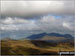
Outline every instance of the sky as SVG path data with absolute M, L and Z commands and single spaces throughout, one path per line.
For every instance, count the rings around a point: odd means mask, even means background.
M 74 0 L 67 0 L 69 1 L 65 0 L 53 0 L 41 1 L 43 0 L 39 1 L 34 1 L 18 0 L 14 1 L 10 0 L 5 1 L 3 0 L 1 2 L 0 0 L 1 5 L 0 6 L 1 6 L 1 10 L 0 11 L 1 11 L 0 15 L 1 13 L 0 22 L 0 29 L 1 35 L 0 37 L 4 38 L 4 37 L 19 38 L 30 36 L 30 35 L 35 34 L 46 32 L 47 33 L 52 33 L 52 32 L 64 34 L 71 34 L 73 36 L 75 28 L 75 18 L 74 13 L 75 15 L 74 8 L 74 4 L 75 4 Z

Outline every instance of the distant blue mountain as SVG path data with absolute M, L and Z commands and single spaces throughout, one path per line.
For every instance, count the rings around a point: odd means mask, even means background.
M 38 34 L 35 34 L 28 37 L 27 38 L 31 40 L 41 39 L 45 36 L 49 36 L 51 37 L 50 38 L 55 36 L 56 37 L 63 37 L 68 39 L 72 39 L 73 38 L 72 35 L 68 34 L 64 34 L 54 33 L 42 33 Z M 49 38 L 49 37 L 48 37 L 48 38 Z
M 47 35 L 52 36 L 61 37 L 72 38 L 73 38 L 72 35 L 68 34 L 64 34 L 54 33 L 50 33 Z
M 35 34 L 28 37 L 27 38 L 31 40 L 39 39 L 47 35 L 47 33 L 43 33 L 39 34 Z

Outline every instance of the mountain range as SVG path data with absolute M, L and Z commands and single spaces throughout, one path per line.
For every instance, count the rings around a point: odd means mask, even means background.
M 28 37 L 27 38 L 27 39 L 34 40 L 61 40 L 59 41 L 64 40 L 73 40 L 75 38 L 73 36 L 69 34 L 65 34 L 53 33 L 41 33 L 39 34 L 35 34 Z

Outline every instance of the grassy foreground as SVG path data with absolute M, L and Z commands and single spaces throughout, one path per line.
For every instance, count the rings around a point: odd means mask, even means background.
M 67 42 L 63 42 L 57 43 L 47 42 L 43 40 L 9 40 L 7 41 L 1 40 L 0 45 L 1 43 L 1 55 L 46 55 L 55 54 L 59 54 L 57 53 L 61 50 L 62 51 L 74 51 L 74 44 L 72 41 L 71 43 Z

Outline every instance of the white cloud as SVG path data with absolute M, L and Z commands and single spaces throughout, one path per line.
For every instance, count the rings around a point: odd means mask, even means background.
M 0 30 L 34 30 L 38 28 L 40 28 L 36 26 L 38 25 L 36 25 L 34 20 L 28 20 L 20 18 L 17 18 L 7 17 L 4 19 L 0 19 Z
M 1 1 L 1 12 L 2 16 L 20 16 L 18 17 L 31 16 L 40 15 L 48 13 L 57 14 L 74 14 L 74 1 L 73 0 L 71 1 L 67 1 L 61 0 L 63 1 Z
M 2 22 L 8 24 L 13 23 L 13 19 L 9 17 L 9 18 L 6 19 Z
M 70 30 L 74 30 L 75 26 L 74 27 L 75 21 L 74 20 L 74 16 L 70 17 L 71 16 L 66 16 L 59 18 L 61 19 L 56 19 L 56 17 L 51 15 L 48 15 L 40 17 L 38 20 L 34 19 L 36 20 L 32 19 L 33 20 L 29 19 L 17 18 L 18 17 L 15 18 L 11 17 L 7 17 L 4 19 L 0 19 L 0 26 L 1 30 L 40 30 L 44 31 L 51 30 L 58 30 L 56 29 L 62 30 L 66 29 Z
M 56 20 L 54 16 L 53 16 L 47 15 L 49 16 L 43 16 L 40 21 L 44 23 L 51 23 L 56 21 L 54 20 Z
M 66 28 L 70 30 L 73 30 L 74 32 L 75 27 L 74 23 L 75 24 L 74 22 L 63 22 L 62 24 L 64 28 Z
M 21 23 L 25 23 L 25 24 L 29 23 L 29 21 L 25 19 L 21 18 L 19 18 L 13 17 L 15 18 L 9 17 L 4 18 L 6 19 L 1 19 L 0 22 L 4 24 L 14 24 L 15 23 L 16 24 Z
M 71 27 L 69 23 L 67 23 L 63 22 L 63 27 L 66 27 L 70 29 L 70 27 Z

